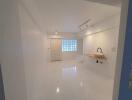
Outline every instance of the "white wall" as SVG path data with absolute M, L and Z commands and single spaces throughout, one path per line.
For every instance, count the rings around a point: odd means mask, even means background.
M 18 4 L 20 20 L 21 24 L 21 33 L 22 47 L 24 59 L 25 74 L 26 78 L 27 97 L 27 100 L 44 100 L 43 91 L 43 87 L 44 85 L 43 80 L 45 76 L 44 76 L 48 66 L 46 66 L 46 60 L 45 38 L 46 37 L 45 34 L 47 33 L 43 33 L 39 26 L 36 22 L 36 19 L 32 16 L 32 12 L 29 12 L 27 8 L 21 3 Z M 41 98 L 43 99 L 40 99 Z
M 2 23 L 1 22 L 2 20 L 0 18 L 0 65 L 2 62 Z M 1 12 L 1 11 L 0 10 L 0 12 Z
M 101 47 L 104 53 L 107 58 L 107 60 L 102 64 L 97 64 L 95 59 L 89 58 L 87 55 L 86 58 L 87 58 L 86 61 L 88 65 L 91 69 L 97 73 L 101 74 L 102 75 L 113 79 L 114 77 L 115 68 L 117 52 L 118 40 L 119 31 L 120 15 L 120 10 L 119 13 L 103 20 L 97 24 L 86 33 L 84 34 L 88 34 L 94 32 L 92 33 L 96 33 L 97 34 L 86 35 L 88 36 L 84 37 L 84 47 L 83 45 L 84 49 L 84 55 L 86 54 L 90 54 L 96 52 L 98 47 Z
M 25 6 L 23 2 L 19 2 L 18 0 L 4 0 L 0 1 L 0 7 L 2 11 L 1 13 L 2 17 L 0 20 L 0 28 L 3 30 L 0 30 L 0 42 L 3 44 L 0 44 L 0 51 L 1 57 L 0 61 L 2 64 L 2 70 L 4 82 L 6 100 L 44 100 L 44 95 L 43 87 L 45 83 L 43 83 L 43 79 L 47 77 L 45 74 L 46 68 L 47 67 L 45 64 L 47 59 L 46 58 L 46 51 L 47 49 L 45 48 L 46 42 L 46 37 L 47 36 L 43 35 L 47 33 L 42 32 L 39 25 L 35 22 L 40 22 L 36 18 L 32 17 L 32 14 L 38 15 L 37 13 L 33 13 L 29 11 L 28 12 L 27 6 Z
M 79 55 L 83 55 L 83 39 L 81 38 L 79 39 L 78 40 L 78 48 L 77 52 Z
M 5 90 L 5 94 L 6 100 L 27 100 L 26 93 L 26 87 L 25 76 L 24 67 L 23 56 L 22 49 L 21 38 L 21 34 L 19 18 L 18 14 L 17 1 L 15 0 L 1 0 L 0 2 L 0 6 L 2 11 L 1 12 L 1 20 L 0 18 L 2 25 L 1 29 L 2 28 L 1 32 L 2 36 L 2 51 L 2 71 L 4 83 Z

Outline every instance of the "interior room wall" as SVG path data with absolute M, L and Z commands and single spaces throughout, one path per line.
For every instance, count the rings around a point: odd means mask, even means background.
M 5 98 L 4 97 L 6 96 L 4 95 L 4 86 L 3 86 L 3 75 L 2 75 L 2 71 L 1 71 L 1 64 L 2 64 L 2 49 L 3 47 L 2 47 L 2 42 L 4 41 L 2 40 L 2 19 L 0 19 L 0 100 L 5 100 Z M 0 4 L 0 13 L 3 10 L 1 9 L 1 4 Z M 1 3 L 1 2 L 0 2 Z
M 43 32 L 40 27 L 36 22 L 35 18 L 32 16 L 32 12 L 27 11 L 29 10 L 23 4 L 19 3 L 18 6 L 19 10 L 19 14 L 21 27 L 21 34 L 22 46 L 24 61 L 25 74 L 26 80 L 27 96 L 27 100 L 44 100 L 43 91 L 44 81 L 42 80 L 46 78 L 45 71 L 46 71 L 48 66 L 46 66 L 46 56 L 45 41 L 46 33 Z
M 101 21 L 93 27 L 86 32 L 85 35 L 83 43 L 84 43 L 83 46 L 84 47 L 83 52 L 86 58 L 87 66 L 88 66 L 94 71 L 99 74 L 112 79 L 114 78 L 115 68 L 117 52 L 118 40 L 119 31 L 120 17 L 120 11 L 119 9 L 119 13 L 111 16 L 110 17 L 105 19 Z M 101 47 L 107 59 L 103 64 L 97 64 L 95 59 L 89 58 L 91 57 L 86 56 L 87 54 L 96 53 L 98 47 Z M 96 33 L 97 34 L 92 34 L 92 33 Z M 87 35 L 90 34 L 92 35 Z
M 2 25 L 0 23 L 0 65 L 2 62 Z M 1 23 L 1 18 L 0 21 Z
M 49 40 L 48 38 L 49 42 L 48 45 L 50 45 L 50 38 L 55 38 L 68 39 L 76 39 L 77 41 L 77 46 L 78 44 L 77 51 L 78 52 L 63 52 L 62 55 L 62 60 L 71 60 L 75 59 L 81 55 L 83 55 L 83 40 L 81 36 L 79 36 L 79 33 L 60 33 L 60 35 L 52 35 L 54 34 L 49 35 Z M 49 50 L 49 58 L 48 56 L 50 62 L 50 49 Z M 50 46 L 48 47 L 50 48 Z
M 78 48 L 77 52 L 79 55 L 83 55 L 83 39 L 81 38 L 79 39 L 78 40 Z
M 46 39 L 46 33 L 42 32 L 42 31 L 36 22 L 36 20 L 32 17 L 32 13 L 29 13 L 28 9 L 24 5 L 23 3 L 16 0 L 1 0 L 0 2 L 1 14 L 2 16 L 0 20 L 1 29 L 0 40 L 0 51 L 1 57 L 0 61 L 2 64 L 2 70 L 4 83 L 6 100 L 40 100 L 40 98 L 44 99 L 43 90 L 44 82 L 43 84 L 43 79 L 47 77 L 45 74 L 46 69 L 46 65 L 45 64 L 47 59 L 45 58 L 47 57 L 46 52 L 45 46 L 47 46 Z M 39 15 L 37 14 L 35 13 L 35 15 Z M 36 7 L 31 7 L 34 8 Z M 1 47 L 2 44 L 2 49 Z
M 26 88 L 25 75 L 24 68 L 23 55 L 22 50 L 21 37 L 21 33 L 19 17 L 17 5 L 17 1 L 15 0 L 0 0 L 1 15 L 0 22 L 2 24 L 1 29 L 1 35 L 0 37 L 3 39 L 0 41 L 2 44 L 2 48 L 0 47 L 2 50 L 2 58 L 1 62 L 2 64 L 2 71 L 4 84 L 5 92 L 5 100 L 27 100 Z
M 2 35 L 3 31 L 2 33 L 3 29 L 2 19 L 3 20 L 2 16 L 1 15 L 0 22 L 0 65 L 2 62 L 2 48 L 3 42 L 2 44 L 3 40 Z M 3 11 L 2 2 L 1 0 L 0 5 L 0 12 L 2 12 Z

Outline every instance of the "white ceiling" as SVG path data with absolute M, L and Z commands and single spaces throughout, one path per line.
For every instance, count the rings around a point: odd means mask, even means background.
M 58 31 L 61 32 L 78 32 L 80 31 L 78 27 L 81 24 L 88 19 L 92 19 L 91 24 L 95 23 L 100 20 L 104 18 L 108 17 L 112 15 L 120 12 L 120 8 L 118 7 L 111 6 L 103 4 L 95 3 L 96 2 L 91 2 L 83 0 L 23 0 L 24 3 L 26 7 L 36 22 L 43 28 L 47 31 L 50 32 Z

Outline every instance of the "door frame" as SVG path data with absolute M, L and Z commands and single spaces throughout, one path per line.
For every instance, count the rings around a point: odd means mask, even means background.
M 62 41 L 61 38 L 52 38 L 50 39 L 50 61 L 61 61 L 62 60 L 61 41 Z M 52 43 L 53 43 L 53 40 L 56 40 L 54 41 L 55 44 L 55 41 L 59 41 L 60 45 L 59 45 L 60 47 L 59 47 L 59 51 L 58 51 L 60 54 L 59 54 L 60 57 L 55 59 L 52 58 L 52 55 L 51 52 L 52 52 L 52 49 L 54 49 L 52 47 L 53 45 Z M 55 46 L 55 45 L 54 45 Z M 56 48 L 56 47 L 55 47 Z
M 118 44 L 117 52 L 116 65 L 115 75 L 114 82 L 113 97 L 113 99 L 111 100 L 118 100 L 119 98 L 119 92 L 121 91 L 119 91 L 121 76 L 121 72 L 122 68 L 123 60 L 124 47 L 125 41 L 126 29 L 127 23 L 128 9 L 129 0 L 122 0 L 121 16 L 120 19 L 121 17 L 120 22 L 120 27 L 119 31 Z
M 1 63 L 0 66 L 0 82 L 1 80 L 0 85 L 0 100 L 3 99 L 1 100 L 5 100 L 5 95 L 4 91 L 5 93 L 4 88 L 3 79 L 2 74 Z

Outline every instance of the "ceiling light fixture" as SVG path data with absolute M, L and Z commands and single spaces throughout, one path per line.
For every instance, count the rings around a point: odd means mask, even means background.
M 86 34 L 87 35 L 93 34 L 92 33 L 91 31 L 87 31 Z
M 90 23 L 91 19 L 89 19 L 87 20 L 80 25 L 79 24 L 79 29 L 82 31 L 86 30 L 89 26 L 89 21 Z
M 59 34 L 56 30 L 55 34 L 58 35 Z
M 56 89 L 56 93 L 59 93 L 60 92 L 60 88 L 58 86 Z

